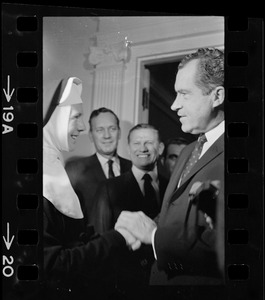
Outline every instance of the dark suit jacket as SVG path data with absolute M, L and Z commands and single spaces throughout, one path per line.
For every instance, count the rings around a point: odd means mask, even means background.
M 102 233 L 109 229 L 113 228 L 122 210 L 135 211 L 142 211 L 148 214 L 148 209 L 145 205 L 144 197 L 136 180 L 131 170 L 119 176 L 105 181 L 99 184 L 99 187 L 95 195 L 93 211 L 91 218 L 91 223 L 94 225 L 96 232 Z M 159 183 L 160 203 L 158 205 L 157 215 L 160 211 L 162 201 L 168 182 L 166 179 L 159 175 Z M 154 215 L 149 217 L 155 217 Z
M 67 162 L 65 166 L 66 171 L 69 177 L 71 183 L 80 201 L 86 222 L 89 223 L 90 219 L 91 210 L 93 206 L 93 199 L 99 183 L 107 179 L 99 161 L 96 154 L 88 157 L 83 157 Z M 123 158 L 119 156 L 120 164 L 120 168 L 121 174 L 127 171 L 131 168 L 131 161 Z
M 43 293 L 48 297 L 43 299 L 87 299 L 87 297 L 92 297 L 92 299 L 109 299 L 107 294 L 114 292 L 114 287 L 113 272 L 111 260 L 120 255 L 124 251 L 126 254 L 127 250 L 124 238 L 116 230 L 111 230 L 100 237 L 94 234 L 92 227 L 86 227 L 83 219 L 73 219 L 66 216 L 59 212 L 45 197 L 43 200 L 43 235 L 44 257 L 44 280 Z
M 194 182 L 198 181 L 203 182 L 210 180 L 219 180 L 221 183 L 221 190 L 224 191 L 224 135 L 222 135 L 208 150 L 196 164 L 179 188 L 176 188 L 178 182 L 185 164 L 194 148 L 195 142 L 191 143 L 182 151 L 167 188 L 158 222 L 158 228 L 155 235 L 155 247 L 157 256 L 157 260 L 153 267 L 150 283 L 154 285 L 177 285 L 222 284 L 222 279 L 219 270 L 218 261 L 216 253 L 216 230 L 210 230 L 205 220 L 204 213 L 197 210 L 195 205 L 192 205 L 189 212 L 189 192 Z M 217 200 L 223 202 L 218 204 L 219 209 L 224 206 L 224 197 L 222 196 Z M 224 218 L 224 216 L 219 214 L 219 217 Z
M 139 186 L 131 170 L 117 177 L 105 181 L 100 184 L 95 196 L 94 206 L 91 221 L 97 232 L 102 233 L 113 228 L 121 211 L 125 210 L 132 211 L 142 211 L 147 213 L 148 209 L 145 205 L 144 198 Z M 138 251 L 128 251 L 127 255 L 120 256 L 116 263 L 117 284 L 120 289 L 124 290 L 128 298 L 125 299 L 137 299 L 144 291 L 148 284 L 150 273 L 150 269 L 154 259 L 153 251 L 151 246 L 142 246 Z M 160 201 L 157 213 L 159 213 L 163 197 L 168 181 L 159 175 L 159 183 Z

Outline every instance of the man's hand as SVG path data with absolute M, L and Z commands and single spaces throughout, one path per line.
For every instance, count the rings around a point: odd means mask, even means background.
M 137 212 L 122 211 L 115 225 L 115 229 L 117 230 L 123 228 L 127 230 L 137 239 L 141 242 L 145 244 L 151 244 L 152 242 L 151 237 L 152 239 L 152 234 L 153 230 L 157 227 L 156 223 L 142 212 L 141 211 Z
M 124 238 L 126 241 L 126 243 L 129 248 L 130 249 L 134 250 L 134 251 L 140 248 L 141 244 L 141 242 L 135 238 L 132 234 L 125 229 L 123 228 L 115 228 L 115 230 L 119 232 Z

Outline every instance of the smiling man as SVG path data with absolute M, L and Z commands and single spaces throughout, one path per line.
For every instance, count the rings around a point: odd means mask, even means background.
M 155 169 L 159 156 L 161 155 L 164 149 L 164 145 L 160 139 L 159 133 L 153 126 L 146 124 L 139 124 L 132 128 L 129 133 L 128 138 L 129 152 L 134 168 L 144 171 L 151 171 Z
M 225 201 L 224 188 L 225 161 L 224 156 L 224 134 L 225 130 L 224 111 L 225 92 L 224 81 L 224 51 L 214 48 L 202 48 L 186 56 L 179 64 L 175 82 L 176 97 L 171 107 L 177 114 L 181 123 L 182 132 L 199 135 L 198 140 L 191 143 L 182 150 L 170 179 L 163 202 L 158 222 L 156 223 L 141 212 L 122 212 L 115 227 L 122 227 L 130 231 L 144 244 L 152 244 L 156 261 L 152 269 L 150 281 L 150 285 L 174 285 L 178 286 L 205 285 L 223 285 L 225 269 L 224 260 L 224 205 Z M 194 195 L 202 184 L 209 187 L 195 199 Z M 213 183 L 215 192 L 211 193 L 211 187 Z M 216 297 L 216 293 L 211 298 Z
M 94 206 L 91 220 L 97 232 L 101 233 L 109 229 L 114 227 L 116 221 L 121 210 L 129 210 L 133 211 L 142 210 L 150 217 L 154 218 L 160 210 L 164 191 L 168 181 L 158 174 L 157 165 L 158 160 L 164 149 L 164 144 L 161 142 L 158 130 L 154 127 L 148 124 L 138 124 L 129 131 L 128 138 L 128 149 L 132 164 L 132 169 L 119 176 L 103 182 L 99 186 L 95 195 Z M 154 196 L 152 200 L 145 199 L 145 178 L 148 174 Z
M 74 159 L 67 162 L 65 168 L 68 174 L 71 183 L 80 201 L 84 215 L 88 224 L 90 221 L 90 217 L 93 204 L 94 195 L 99 184 L 101 182 L 113 176 L 118 176 L 131 168 L 131 161 L 121 157 L 117 153 L 118 144 L 120 137 L 121 131 L 119 123 L 119 119 L 113 111 L 107 108 L 103 107 L 92 111 L 89 120 L 89 138 L 95 147 L 96 153 L 91 156 Z
M 91 220 L 97 232 L 102 233 L 113 227 L 119 215 L 122 210 L 137 211 L 142 210 L 145 214 L 154 219 L 160 210 L 164 194 L 168 181 L 159 174 L 157 168 L 157 162 L 164 149 L 164 145 L 161 141 L 158 130 L 154 127 L 148 124 L 138 124 L 129 131 L 128 138 L 128 144 L 129 154 L 132 162 L 132 166 L 131 170 L 117 177 L 107 180 L 99 185 L 95 198 L 95 204 Z M 146 246 L 135 252 L 128 251 L 128 255 L 121 259 L 117 267 L 118 288 L 125 291 L 127 299 L 135 299 L 139 296 L 139 292 L 143 293 L 147 287 L 151 264 L 153 261 L 152 246 Z

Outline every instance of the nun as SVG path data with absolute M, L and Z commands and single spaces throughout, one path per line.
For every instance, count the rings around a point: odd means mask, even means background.
M 85 227 L 83 214 L 79 200 L 72 187 L 64 167 L 62 151 L 74 151 L 79 135 L 85 130 L 81 97 L 82 89 L 82 81 L 76 77 L 70 77 L 44 87 L 43 108 L 44 115 L 43 142 L 43 226 L 44 266 L 43 295 L 45 299 L 79 299 L 109 299 L 115 297 L 115 273 L 112 262 L 132 245 L 138 244 L 134 237 L 124 229 L 111 230 L 100 236 L 94 233 L 92 226 Z

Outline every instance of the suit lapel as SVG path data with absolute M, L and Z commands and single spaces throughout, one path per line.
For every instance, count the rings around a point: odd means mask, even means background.
M 168 180 L 163 177 L 159 174 L 158 173 L 159 185 L 159 206 L 161 207 L 163 200 L 166 189 L 168 184 Z
M 186 177 L 178 188 L 177 187 L 180 177 L 187 161 L 194 147 L 195 143 L 193 143 L 187 146 L 183 155 L 180 159 L 181 160 L 176 167 L 176 168 L 169 183 L 168 187 L 165 194 L 163 206 L 167 207 L 169 203 L 173 202 L 185 189 L 188 183 L 190 178 L 192 177 L 200 170 L 224 151 L 224 145 L 223 141 L 224 135 L 223 133 L 217 140 L 207 151 L 197 163 L 191 171 Z
M 123 185 L 128 187 L 127 192 L 127 198 L 133 207 L 137 210 L 142 206 L 144 199 L 144 198 L 138 183 L 131 170 L 123 174 L 126 174 L 125 183 L 125 185 Z
M 185 182 L 202 168 L 215 158 L 217 156 L 222 153 L 224 149 L 223 149 L 221 141 L 221 136 L 208 150 L 194 166 L 190 173 L 187 175 L 182 184 L 186 183 Z
M 118 156 L 120 163 L 120 173 L 122 174 L 130 170 L 131 166 L 131 164 L 129 160 L 128 161 L 123 158 L 119 156 Z
M 167 187 L 164 197 L 163 203 L 167 203 L 176 189 L 183 170 L 185 166 L 185 165 L 189 158 L 194 148 L 196 142 L 194 142 L 190 144 L 183 149 L 183 152 L 179 158 L 178 162 L 173 172 Z
M 93 163 L 92 168 L 95 170 L 94 175 L 94 176 L 98 178 L 98 180 L 102 181 L 108 178 L 106 177 L 101 165 L 96 154 L 95 153 L 92 157 L 93 159 Z

